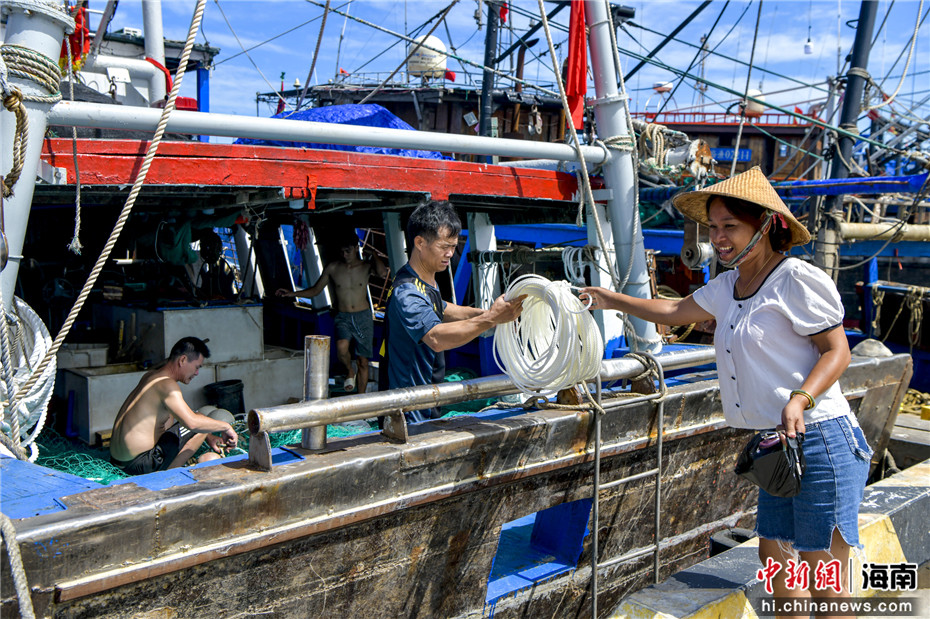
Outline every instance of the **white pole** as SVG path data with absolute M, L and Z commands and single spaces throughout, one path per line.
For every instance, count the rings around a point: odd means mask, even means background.
M 636 197 L 634 191 L 634 171 L 632 153 L 621 150 L 603 166 L 604 183 L 612 192 L 607 204 L 616 254 L 617 271 L 620 278 L 631 267 L 629 280 L 621 292 L 640 298 L 651 298 L 649 277 L 646 265 L 643 235 L 637 223 Z M 626 113 L 617 83 L 620 68 L 615 66 L 606 2 L 584 2 L 586 23 L 589 29 L 590 54 L 597 98 L 594 102 L 595 113 L 599 135 L 602 140 L 629 135 Z M 631 348 L 656 353 L 662 348 L 654 324 L 629 316 L 637 337 L 655 343 L 647 346 L 639 345 L 632 341 L 632 334 L 628 334 L 627 340 Z
M 13 187 L 13 195 L 4 199 L 4 230 L 7 240 L 9 260 L 0 277 L 5 310 L 10 312 L 32 200 L 42 144 L 47 126 L 47 115 L 50 104 L 24 100 L 23 104 L 27 111 L 28 140 L 24 147 L 23 168 L 18 181 Z M 18 0 L 3 3 L 1 11 L 8 16 L 4 44 L 25 47 L 57 63 L 64 34 L 74 30 L 74 22 L 56 3 L 33 0 Z M 13 166 L 12 145 L 16 130 L 15 114 L 0 106 L 0 174 L 7 175 Z M 26 96 L 46 96 L 51 94 L 34 81 L 10 75 L 7 80 L 11 88 L 17 88 Z
M 161 0 L 142 0 L 144 39 L 144 44 L 146 56 L 151 58 L 166 67 Z M 167 92 L 167 85 L 163 73 L 160 80 L 152 80 L 149 96 L 149 104 L 154 103 L 165 99 Z
M 334 144 L 374 146 L 513 157 L 544 158 L 565 161 L 577 161 L 577 155 L 574 148 L 567 144 L 548 143 L 509 139 L 333 124 L 281 119 L 260 118 L 176 110 L 170 116 L 166 131 L 172 133 Z M 157 109 L 65 101 L 61 101 L 49 111 L 49 121 L 54 125 L 149 131 L 155 131 L 161 112 Z M 605 152 L 601 147 L 583 146 L 585 158 L 591 164 L 605 161 Z

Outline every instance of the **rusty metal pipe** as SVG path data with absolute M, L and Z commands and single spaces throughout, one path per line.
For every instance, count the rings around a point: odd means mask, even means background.
M 427 385 L 370 393 L 361 393 L 350 396 L 257 409 L 248 412 L 249 431 L 254 434 L 306 428 L 341 422 L 364 419 L 392 412 L 415 410 L 516 393 L 520 392 L 506 375 L 498 375 L 457 382 Z M 715 360 L 713 347 L 701 347 L 659 354 L 657 358 L 665 371 L 711 363 Z M 648 369 L 633 356 L 602 361 L 601 380 L 610 381 L 634 377 Z
M 303 398 L 305 402 L 313 402 L 328 399 L 328 384 L 330 364 L 330 336 L 310 335 L 305 337 L 304 362 L 304 389 Z M 303 448 L 313 450 L 321 450 L 326 448 L 326 424 L 303 429 L 302 433 L 301 444 Z

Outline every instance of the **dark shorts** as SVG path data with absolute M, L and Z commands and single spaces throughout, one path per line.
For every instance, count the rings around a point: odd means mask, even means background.
M 373 351 L 373 317 L 370 309 L 354 312 L 339 312 L 336 316 L 334 322 L 337 340 L 355 340 L 356 344 L 355 352 L 358 357 L 371 359 Z
M 131 461 L 123 462 L 111 457 L 111 463 L 126 473 L 133 475 L 139 475 L 168 469 L 171 464 L 188 441 L 196 434 L 179 423 L 175 424 L 165 431 L 151 450 L 141 453 Z

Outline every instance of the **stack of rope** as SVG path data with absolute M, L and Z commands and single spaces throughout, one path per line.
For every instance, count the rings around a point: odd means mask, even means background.
M 594 379 L 598 376 L 604 352 L 602 337 L 593 318 L 582 303 L 572 292 L 571 286 L 565 281 L 551 281 L 538 275 L 527 275 L 512 281 L 504 298 L 513 299 L 526 294 L 522 314 L 516 321 L 497 326 L 494 337 L 495 358 L 505 373 L 519 389 L 526 393 L 533 392 L 553 393 L 565 388 Z

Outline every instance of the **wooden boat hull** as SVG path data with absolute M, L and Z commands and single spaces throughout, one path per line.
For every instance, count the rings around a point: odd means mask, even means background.
M 471 616 L 486 612 L 486 591 L 503 524 L 559 504 L 592 497 L 592 413 L 549 410 L 502 418 L 452 418 L 414 428 L 408 444 L 390 444 L 375 434 L 332 442 L 326 452 L 316 454 L 296 449 L 275 452 L 277 463 L 269 474 L 251 470 L 244 459 L 190 470 L 194 483 L 154 491 L 134 483 L 104 487 L 61 498 L 62 511 L 15 521 L 18 539 L 38 616 L 133 616 L 164 612 L 177 616 L 253 614 L 280 616 Z M 731 473 L 733 459 L 749 433 L 724 427 L 715 380 L 673 385 L 666 401 L 661 526 L 662 578 L 706 557 L 707 537 L 727 526 L 752 526 L 756 490 Z M 857 359 L 841 381 L 874 446 L 883 448 L 911 373 L 911 358 L 901 355 L 882 359 Z M 599 544 L 602 560 L 653 544 L 655 481 L 642 479 L 601 493 Z M 608 413 L 602 425 L 602 483 L 655 467 L 656 408 L 653 401 Z M 582 612 L 589 599 L 591 536 L 586 536 L 577 569 L 496 600 L 495 616 L 544 616 Z M 600 608 L 605 608 L 654 580 L 651 555 L 601 571 Z M 2 572 L 2 616 L 16 616 L 18 606 L 8 570 Z

